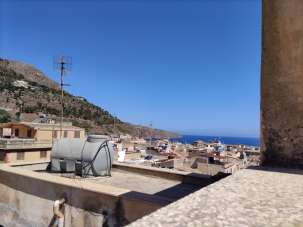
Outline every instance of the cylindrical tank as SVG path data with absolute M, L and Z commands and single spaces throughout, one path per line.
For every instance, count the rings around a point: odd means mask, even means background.
M 57 140 L 55 140 L 53 145 L 51 157 L 51 170 L 56 171 L 67 172 L 71 172 L 75 171 L 79 173 L 79 168 L 81 171 L 80 175 L 92 174 L 96 176 L 105 175 L 109 174 L 114 159 L 113 155 L 113 147 L 111 143 L 109 143 L 109 137 L 105 136 L 95 135 L 90 135 L 86 140 L 73 138 L 73 139 L 66 138 Z

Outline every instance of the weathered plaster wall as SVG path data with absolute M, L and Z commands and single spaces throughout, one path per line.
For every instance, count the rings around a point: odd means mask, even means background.
M 28 162 L 43 161 L 49 161 L 51 152 L 50 149 L 42 149 L 40 150 L 29 150 L 19 151 L 21 150 L 16 151 L 6 152 L 7 156 L 7 161 L 11 163 L 20 162 L 24 162 L 24 161 Z M 20 152 L 24 152 L 24 159 L 22 160 L 18 160 L 17 157 L 17 153 Z M 41 157 L 41 153 L 39 152 L 46 152 L 46 157 Z M 0 156 L 0 161 L 4 161 L 5 157 L 1 158 Z M 3 153 L 5 152 L 0 152 Z
M 263 26 L 262 49 L 262 66 L 261 89 L 261 134 L 262 164 L 269 166 L 278 166 L 303 168 L 303 0 L 263 0 Z
M 38 129 L 35 138 L 39 141 L 47 141 L 47 140 L 51 141 L 51 140 L 56 138 L 60 138 L 60 130 L 44 129 Z M 64 137 L 64 132 L 68 133 L 66 138 L 76 138 L 75 135 L 75 133 L 76 131 L 80 133 L 80 139 L 84 139 L 85 137 L 85 131 L 82 129 L 67 129 L 63 128 L 62 133 L 62 137 Z M 57 132 L 56 136 L 55 138 L 53 134 L 55 130 Z
M 170 202 L 159 197 L 130 191 L 126 189 L 102 185 L 98 185 L 93 183 L 53 176 L 45 173 L 38 173 L 15 167 L 11 167 L 4 165 L 0 165 L 0 225 L 7 226 L 50 226 L 54 223 L 53 208 L 53 204 L 55 200 L 60 198 L 64 195 L 69 199 L 65 207 L 65 227 L 80 227 L 84 226 L 88 227 L 101 226 L 106 222 L 106 226 L 120 226 L 131 222 L 158 209 Z
M 14 126 L 12 127 L 13 131 L 14 134 L 15 132 L 15 130 L 18 129 L 19 131 L 19 136 L 17 137 L 22 138 L 28 138 L 27 133 L 27 132 L 30 128 L 23 125 L 18 125 L 20 126 Z

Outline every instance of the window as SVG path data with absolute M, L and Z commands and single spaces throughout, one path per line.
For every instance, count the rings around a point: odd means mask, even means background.
M 27 137 L 30 138 L 32 137 L 32 131 L 33 130 L 29 129 L 27 131 Z
M 80 138 L 80 131 L 75 131 L 74 134 L 74 138 Z
M 57 138 L 57 131 L 55 129 L 53 132 L 53 138 Z
M 47 151 L 40 151 L 40 158 L 47 158 Z
M 24 160 L 25 154 L 24 152 L 17 152 L 17 160 Z
M 17 127 L 15 130 L 15 137 L 19 137 L 19 129 Z
M 67 138 L 68 134 L 68 131 L 64 131 L 64 138 Z

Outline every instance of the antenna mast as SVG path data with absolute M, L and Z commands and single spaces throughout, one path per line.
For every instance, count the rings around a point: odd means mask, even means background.
M 56 57 L 54 61 L 55 67 L 56 69 L 60 71 L 60 84 L 61 96 L 60 100 L 61 106 L 60 127 L 60 140 L 62 137 L 62 129 L 64 113 L 64 86 L 71 86 L 68 84 L 64 84 L 64 76 L 68 73 L 66 72 L 71 70 L 72 61 L 71 57 L 63 56 L 58 56 L 60 57 Z
M 114 135 L 116 132 L 115 133 L 116 125 L 116 118 L 114 114 L 113 116 L 113 120 L 114 126 L 113 124 L 114 130 Z
M 149 125 L 151 131 L 150 132 L 150 145 L 152 145 L 152 128 L 153 124 L 151 121 Z

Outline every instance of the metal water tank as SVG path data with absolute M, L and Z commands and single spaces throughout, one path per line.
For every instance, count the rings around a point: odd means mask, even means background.
M 51 156 L 51 171 L 64 172 L 74 172 L 78 175 L 85 176 L 91 175 L 95 176 L 110 175 L 112 164 L 114 159 L 113 146 L 110 142 L 110 138 L 108 136 L 98 135 L 91 135 L 85 139 L 81 139 L 71 138 L 73 139 L 66 138 L 55 140 L 53 146 Z

